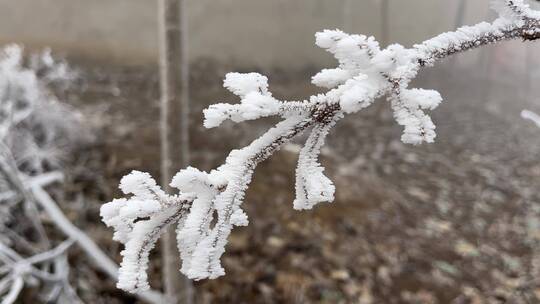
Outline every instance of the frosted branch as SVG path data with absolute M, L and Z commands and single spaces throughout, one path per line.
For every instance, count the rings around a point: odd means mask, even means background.
M 527 110 L 523 110 L 521 113 L 521 117 L 524 119 L 528 120 L 535 124 L 536 126 L 540 128 L 540 115 L 539 115 L 534 112 Z
M 211 106 L 204 111 L 205 118 L 204 125 L 209 128 L 218 126 L 226 120 L 238 122 L 272 116 L 280 116 L 283 120 L 245 148 L 231 152 L 222 166 L 209 172 L 202 172 L 192 167 L 179 171 L 170 184 L 180 192 L 174 196 L 164 194 L 150 177 L 142 173 L 133 173 L 122 180 L 121 187 L 124 192 L 134 194 L 130 199 L 118 199 L 102 206 L 103 221 L 115 229 L 115 239 L 126 244 L 121 272 L 128 273 L 117 286 L 130 291 L 144 290 L 147 286 L 145 274 L 148 252 L 164 226 L 176 222 L 178 226 L 178 245 L 182 259 L 181 271 L 192 279 L 215 278 L 224 274 L 220 261 L 233 226 L 247 225 L 248 219 L 240 207 L 256 166 L 297 135 L 311 128 L 311 133 L 301 151 L 297 168 L 295 209 L 309 209 L 319 202 L 332 202 L 335 190 L 332 181 L 323 175 L 324 168 L 318 163 L 318 155 L 331 128 L 346 114 L 355 113 L 371 105 L 380 97 L 387 96 L 397 122 L 404 127 L 402 141 L 411 144 L 432 143 L 436 137 L 435 126 L 427 112 L 436 108 L 443 100 L 437 91 L 407 87 L 422 67 L 432 65 L 438 60 L 479 47 L 510 39 L 537 40 L 540 36 L 540 13 L 532 10 L 521 0 L 497 0 L 492 2 L 500 17 L 491 23 L 483 22 L 476 25 L 463 27 L 453 32 L 445 33 L 409 48 L 396 44 L 381 50 L 375 38 L 361 35 L 350 35 L 338 30 L 326 30 L 316 34 L 316 44 L 333 55 L 338 61 L 337 68 L 325 69 L 313 76 L 312 84 L 328 89 L 327 93 L 312 96 L 306 100 L 290 102 L 276 99 L 269 91 L 267 78 L 257 73 L 241 74 L 232 72 L 225 77 L 224 86 L 240 98 L 240 103 L 232 104 L 222 103 Z M 126 188 L 126 179 L 130 181 Z
M 304 146 L 300 152 L 296 174 L 296 197 L 293 203 L 294 208 L 298 210 L 307 209 L 311 209 L 317 204 L 323 202 L 332 202 L 334 199 L 335 188 L 331 180 L 323 174 L 324 168 L 319 164 L 318 159 L 321 149 L 324 144 L 324 141 L 330 130 L 342 116 L 341 113 L 326 118 L 326 121 L 316 125 L 313 129 Z
M 110 277 L 117 280 L 119 276 L 118 266 L 95 244 L 93 240 L 69 221 L 58 206 L 55 201 L 51 198 L 47 192 L 40 187 L 34 186 L 31 190 L 36 200 L 39 204 L 51 218 L 52 222 L 66 235 L 77 243 L 94 264 L 103 271 Z M 163 303 L 163 296 L 157 292 L 148 290 L 138 296 L 149 303 Z

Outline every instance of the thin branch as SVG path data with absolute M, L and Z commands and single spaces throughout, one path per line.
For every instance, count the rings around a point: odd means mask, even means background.
M 45 211 L 51 218 L 53 222 L 63 233 L 76 242 L 91 259 L 98 268 L 105 272 L 108 276 L 114 280 L 118 280 L 118 265 L 108 257 L 89 237 L 70 222 L 65 216 L 49 194 L 40 187 L 34 185 L 31 190 L 36 200 Z M 137 295 L 142 299 L 150 303 L 165 303 L 161 294 L 154 291 L 148 291 Z
M 25 210 L 28 214 L 28 217 L 38 234 L 39 238 L 39 243 L 42 249 L 50 248 L 50 243 L 45 232 L 45 230 L 42 224 L 39 220 L 39 213 L 35 205 L 31 195 L 25 187 L 10 150 L 6 147 L 4 143 L 0 141 L 0 172 L 4 177 L 7 183 L 14 189 L 24 198 Z
M 14 280 L 9 292 L 2 300 L 1 304 L 10 304 L 15 303 L 16 300 L 22 289 L 24 285 L 24 281 L 22 277 L 16 277 Z
M 530 121 L 540 128 L 540 115 L 528 110 L 523 110 L 521 113 L 521 117 Z
M 43 187 L 55 182 L 62 181 L 64 177 L 62 173 L 57 171 L 49 172 L 33 177 L 31 177 L 22 181 L 22 185 L 26 190 L 34 186 Z M 0 201 L 11 200 L 17 196 L 17 192 L 11 190 L 0 193 Z
M 540 38 L 540 14 L 529 9 L 522 0 L 495 0 L 500 17 L 492 23 L 483 22 L 440 35 L 408 49 L 396 43 L 381 50 L 374 38 L 361 35 L 350 35 L 338 30 L 316 33 L 316 44 L 334 55 L 340 65 L 336 68 L 323 70 L 312 78 L 315 85 L 329 89 L 326 93 L 312 96 L 308 100 L 291 104 L 278 100 L 269 92 L 267 78 L 257 73 L 228 73 L 224 82 L 225 87 L 240 98 L 240 104 L 215 104 L 204 110 L 206 128 L 216 127 L 228 119 L 238 122 L 274 116 L 284 119 L 249 145 L 241 149 L 231 151 L 223 165 L 207 173 L 189 167 L 177 173 L 170 185 L 180 191 L 180 206 L 189 206 L 189 212 L 178 219 L 178 243 L 182 258 L 182 272 L 194 279 L 215 278 L 224 274 L 220 259 L 233 226 L 246 225 L 248 221 L 241 205 L 256 166 L 297 135 L 313 127 L 299 164 L 303 172 L 314 172 L 318 174 L 300 173 L 296 197 L 313 199 L 296 204 L 300 208 L 311 208 L 315 203 L 328 200 L 333 194 L 333 183 L 321 175 L 322 169 L 316 157 L 325 137 L 333 123 L 348 114 L 355 113 L 373 104 L 378 97 L 388 96 L 397 122 L 404 127 L 402 139 L 405 143 L 418 144 L 435 141 L 435 126 L 425 111 L 435 109 L 442 101 L 440 94 L 432 90 L 407 88 L 422 67 L 432 65 L 439 60 L 483 46 L 511 39 L 535 40 Z M 135 239 L 153 239 L 153 229 L 135 229 L 135 220 L 151 221 L 162 217 L 164 210 L 156 197 L 141 191 L 142 185 L 154 182 L 148 174 L 133 172 L 122 179 L 120 186 L 124 193 L 133 197 L 126 199 L 118 199 L 104 205 L 101 210 L 103 221 L 115 229 L 115 238 L 125 244 Z M 147 261 L 143 256 L 134 259 L 129 254 L 130 266 L 136 265 L 138 269 L 145 269 Z M 141 291 L 126 282 L 119 282 L 118 286 L 127 286 L 129 291 Z
M 51 250 L 37 254 L 26 259 L 25 260 L 27 263 L 32 264 L 40 263 L 44 261 L 51 260 L 56 258 L 60 255 L 64 254 L 74 242 L 74 240 L 70 239 L 69 239 L 58 245 L 58 246 Z

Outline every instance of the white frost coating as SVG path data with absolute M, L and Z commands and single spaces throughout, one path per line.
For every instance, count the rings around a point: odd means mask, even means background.
M 192 279 L 215 278 L 224 274 L 224 270 L 221 266 L 220 257 L 224 253 L 227 239 L 234 225 L 247 225 L 247 217 L 240 207 L 244 197 L 247 187 L 251 180 L 254 168 L 258 159 L 268 157 L 264 151 L 271 152 L 280 145 L 275 142 L 282 142 L 282 136 L 294 133 L 294 128 L 303 122 L 303 117 L 296 116 L 284 120 L 248 146 L 240 150 L 235 150 L 231 152 L 224 165 L 209 173 L 209 180 L 218 181 L 212 188 L 197 193 L 191 209 L 184 222 L 184 226 L 179 232 L 178 238 L 182 259 L 182 272 Z M 215 221 L 214 227 L 210 224 Z
M 192 198 L 191 194 L 182 194 L 174 196 L 169 196 L 160 188 L 149 174 L 138 171 L 134 171 L 121 179 L 120 189 L 126 194 L 134 194 L 130 199 L 116 199 L 102 206 L 100 212 L 103 222 L 108 226 L 114 228 L 113 239 L 124 244 L 125 248 L 121 254 L 123 258 L 119 272 L 118 288 L 133 292 L 145 291 L 149 288 L 146 271 L 148 267 L 148 257 L 149 253 L 166 227 L 176 222 L 187 209 Z
M 35 71 L 22 67 L 23 57 L 23 49 L 17 45 L 9 45 L 0 50 L 0 100 L 1 104 L 0 111 L 0 139 L 6 139 L 13 126 L 15 126 L 31 116 L 41 100 L 46 99 L 42 92 L 40 85 L 36 76 Z
M 524 119 L 530 120 L 532 122 L 538 127 L 540 128 L 540 115 L 528 110 L 523 110 L 521 113 L 521 117 Z
M 350 35 L 338 30 L 325 30 L 322 32 L 316 33 L 316 45 L 330 52 L 339 61 L 340 67 L 345 70 L 349 70 L 364 69 L 369 67 L 371 56 L 379 51 L 379 45 L 375 38 L 362 35 Z
M 360 74 L 360 75 L 348 80 L 343 86 L 343 92 L 340 98 L 340 105 L 342 110 L 346 113 L 353 113 L 358 111 L 371 105 L 377 96 L 379 89 L 379 85 L 375 79 L 371 79 L 366 75 Z
M 54 82 L 56 87 L 60 89 L 67 86 L 74 80 L 67 64 L 57 61 L 51 57 L 50 53 L 41 53 L 30 56 L 31 61 L 24 58 L 22 47 L 14 44 L 0 48 L 0 139 L 12 153 L 18 166 L 31 173 L 38 175 L 46 171 L 58 169 L 62 162 L 62 156 L 82 143 L 89 139 L 89 133 L 81 127 L 81 117 L 79 113 L 59 101 L 49 90 L 49 83 Z
M 404 131 L 401 138 L 403 142 L 415 145 L 425 142 L 429 143 L 433 142 L 436 136 L 435 127 L 430 117 L 425 114 L 421 109 L 433 109 L 439 105 L 442 99 L 439 93 L 435 91 L 418 89 L 403 89 L 391 97 L 391 105 L 394 112 L 394 117 L 398 123 L 404 127 Z
M 154 248 L 155 244 L 160 236 L 168 226 L 178 220 L 179 207 L 173 207 L 157 213 L 149 219 L 138 222 L 133 225 L 133 229 L 123 251 L 121 253 L 123 259 L 119 271 L 119 277 L 117 287 L 121 289 L 133 292 L 145 291 L 149 289 L 147 277 L 148 259 L 150 251 Z
M 258 119 L 259 118 L 275 115 L 280 112 L 281 102 L 275 99 L 268 90 L 267 78 L 257 73 L 249 73 L 245 74 L 237 73 L 228 73 L 224 82 L 224 85 L 227 89 L 241 98 L 241 103 L 233 105 L 229 104 L 215 104 L 204 110 L 205 119 L 204 126 L 208 128 L 217 127 L 224 121 L 229 119 L 235 122 Z
M 320 153 L 326 137 L 330 130 L 341 117 L 339 114 L 329 122 L 315 126 L 307 140 L 305 146 L 301 149 L 298 163 L 296 171 L 296 197 L 293 203 L 294 209 L 299 210 L 312 209 L 316 204 L 324 202 L 333 202 L 335 189 L 332 181 L 323 174 L 324 168 L 319 164 L 318 159 Z
M 529 4 L 528 4 L 523 0 L 506 0 L 502 1 L 496 0 L 498 1 L 491 1 L 491 7 L 503 18 L 516 20 L 522 18 L 522 16 L 533 19 L 540 19 L 540 13 L 536 11 L 531 9 Z
M 249 223 L 248 217 L 247 216 L 243 210 L 239 209 L 238 208 L 231 216 L 231 217 L 230 221 L 232 225 L 239 226 L 247 226 Z
M 397 122 L 405 128 L 401 138 L 403 142 L 415 145 L 425 142 L 430 143 L 434 142 L 436 136 L 435 127 L 430 117 L 425 114 L 422 110 L 433 110 L 441 103 L 442 98 L 439 92 L 433 90 L 415 89 L 402 89 L 396 94 L 391 99 L 394 116 Z
M 249 93 L 254 92 L 259 92 L 262 94 L 267 94 L 268 82 L 267 77 L 257 73 L 238 73 L 234 72 L 232 73 L 228 73 L 224 81 L 224 87 L 239 97 L 243 97 Z
M 165 192 L 158 186 L 153 178 L 148 173 L 137 171 L 132 171 L 131 173 L 123 177 L 121 180 L 119 188 L 121 189 L 124 194 L 132 194 L 142 200 L 153 199 L 157 196 L 164 196 Z
M 418 70 L 417 57 L 417 52 L 411 49 L 407 49 L 398 44 L 393 44 L 380 52 L 373 58 L 373 69 L 375 69 L 379 72 L 394 80 L 400 80 L 405 81 L 414 78 L 417 74 Z
M 343 83 L 351 77 L 352 73 L 347 70 L 339 68 L 333 69 L 324 69 L 312 77 L 312 83 L 317 86 L 330 89 L 335 87 Z
M 241 104 L 232 105 L 230 104 L 215 104 L 204 110 L 205 120 L 204 124 L 206 128 L 218 127 L 224 120 L 229 119 L 235 122 L 240 122 L 248 120 L 253 120 L 278 114 L 280 110 L 280 102 L 268 95 L 263 95 L 258 92 L 250 92 L 243 97 Z
M 317 203 L 333 201 L 335 188 L 331 180 L 323 174 L 324 169 L 317 160 L 325 139 L 333 125 L 346 114 L 357 112 L 369 106 L 379 97 L 388 96 L 397 123 L 403 126 L 402 142 L 413 144 L 429 143 L 435 140 L 435 126 L 425 111 L 434 110 L 442 101 L 441 95 L 434 90 L 409 89 L 409 84 L 423 66 L 433 65 L 435 61 L 466 50 L 500 41 L 519 38 L 532 40 L 540 38 L 540 17 L 537 12 L 531 10 L 520 0 L 497 0 L 502 6 L 497 8 L 502 16 L 492 23 L 482 23 L 440 35 L 408 49 L 398 44 L 393 44 L 382 50 L 374 38 L 361 35 L 350 35 L 338 30 L 326 30 L 316 34 L 316 44 L 333 55 L 339 61 L 336 68 L 323 70 L 311 78 L 314 85 L 329 89 L 325 93 L 312 96 L 306 101 L 280 101 L 269 92 L 267 78 L 257 73 L 229 73 L 223 85 L 241 99 L 239 104 L 215 104 L 204 111 L 206 127 L 215 127 L 228 119 L 238 122 L 276 115 L 284 119 L 245 148 L 231 151 L 224 165 L 207 173 L 190 167 L 178 172 L 170 184 L 179 191 L 179 195 L 166 195 L 150 176 L 136 171 L 122 180 L 121 187 L 124 192 L 134 194 L 131 198 L 117 199 L 103 206 L 101 212 L 104 222 L 115 229 L 115 239 L 126 244 L 119 287 L 131 291 L 138 291 L 147 288 L 145 271 L 147 267 L 148 253 L 164 228 L 171 223 L 178 223 L 177 238 L 182 260 L 181 272 L 193 279 L 217 278 L 225 273 L 220 261 L 233 226 L 248 225 L 248 219 L 241 205 L 256 166 L 296 135 L 312 127 L 311 133 L 300 153 L 296 174 L 296 197 L 293 204 L 295 209 L 312 209 Z
M 433 110 L 442 102 L 442 98 L 439 92 L 434 90 L 414 89 L 408 89 L 401 92 L 402 98 L 405 104 L 412 108 L 418 108 L 428 110 Z

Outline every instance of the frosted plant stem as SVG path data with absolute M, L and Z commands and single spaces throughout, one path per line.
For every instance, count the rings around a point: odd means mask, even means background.
M 25 210 L 28 213 L 28 217 L 39 236 L 39 245 L 42 249 L 46 249 L 50 248 L 50 243 L 42 223 L 39 219 L 39 213 L 32 198 L 20 177 L 20 173 L 17 167 L 10 151 L 4 143 L 0 141 L 0 172 L 4 177 L 8 184 L 10 184 L 12 189 L 14 189 L 23 197 Z
M 10 304 L 15 303 L 16 300 L 22 289 L 24 285 L 24 281 L 22 277 L 19 277 L 15 278 L 12 284 L 9 292 L 3 299 L 1 303 L 2 304 Z
M 159 236 L 159 228 L 173 220 L 178 221 L 177 234 L 178 247 L 182 258 L 182 273 L 195 280 L 216 278 L 225 274 L 220 260 L 225 251 L 226 241 L 234 226 L 246 226 L 249 221 L 241 206 L 257 165 L 275 153 L 281 146 L 308 129 L 312 132 L 301 152 L 297 169 L 295 209 L 311 209 L 318 203 L 333 201 L 334 187 L 332 181 L 322 174 L 324 170 L 317 157 L 332 126 L 345 115 L 356 113 L 372 105 L 380 97 L 387 97 L 397 123 L 403 127 L 402 142 L 415 145 L 434 142 L 436 135 L 435 126 L 428 112 L 438 107 L 443 99 L 438 91 L 408 87 L 423 67 L 434 65 L 437 61 L 475 48 L 513 39 L 533 40 L 540 39 L 540 12 L 533 11 L 521 0 L 493 0 L 493 6 L 500 16 L 496 20 L 462 27 L 453 32 L 444 33 L 409 48 L 394 43 L 382 50 L 374 37 L 347 34 L 339 30 L 325 30 L 316 34 L 316 44 L 333 55 L 339 63 L 336 68 L 324 69 L 312 77 L 312 83 L 328 90 L 303 101 L 285 101 L 276 99 L 268 88 L 268 78 L 257 73 L 227 73 L 223 86 L 240 98 L 240 104 L 217 103 L 204 110 L 204 126 L 208 128 L 217 127 L 226 120 L 241 122 L 274 116 L 283 119 L 246 147 L 230 152 L 224 164 L 208 173 L 189 166 L 179 171 L 168 186 L 179 190 L 178 194 L 169 194 L 158 187 L 149 174 L 135 171 L 123 177 L 120 186 L 127 198 L 116 199 L 102 206 L 101 215 L 106 225 L 115 228 L 114 239 L 124 244 L 122 270 L 126 273 L 117 286 L 131 292 L 140 292 L 148 288 L 147 275 L 149 246 L 140 246 L 141 242 L 152 245 Z M 187 210 L 177 215 L 173 210 Z
M 49 195 L 49 194 L 40 187 L 34 185 L 31 190 L 36 200 L 45 211 L 51 218 L 53 223 L 67 236 L 76 242 L 91 259 L 97 267 L 106 273 L 112 280 L 118 280 L 118 265 L 111 259 L 97 246 L 95 242 L 79 229 L 70 222 L 65 216 L 54 200 Z M 153 291 L 147 291 L 136 295 L 148 303 L 166 303 L 160 293 Z
M 44 187 L 52 183 L 63 180 L 63 173 L 56 171 L 54 172 L 48 172 L 35 177 L 31 177 L 27 179 L 23 180 L 22 184 L 25 189 L 28 189 L 34 186 Z M 14 198 L 18 195 L 17 192 L 9 190 L 11 191 L 6 191 L 0 194 L 0 201 L 6 201 L 10 200 Z
M 528 110 L 523 110 L 521 113 L 521 117 L 530 121 L 540 128 L 540 115 Z

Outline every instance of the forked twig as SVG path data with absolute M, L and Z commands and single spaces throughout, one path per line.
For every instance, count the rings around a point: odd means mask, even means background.
M 189 167 L 177 173 L 170 185 L 180 191 L 178 195 L 166 194 L 147 173 L 133 172 L 122 179 L 120 189 L 131 198 L 114 200 L 101 208 L 101 214 L 104 222 L 115 229 L 115 239 L 125 244 L 119 287 L 130 292 L 139 292 L 147 289 L 146 274 L 148 252 L 157 239 L 156 235 L 165 226 L 177 221 L 178 246 L 183 260 L 181 271 L 192 279 L 216 278 L 224 274 L 220 261 L 233 226 L 248 225 L 247 217 L 240 207 L 256 166 L 297 135 L 312 128 L 305 147 L 301 151 L 297 172 L 295 209 L 308 209 L 321 202 L 333 201 L 334 185 L 325 175 L 317 159 L 326 136 L 333 125 L 345 115 L 355 113 L 373 104 L 378 97 L 388 96 L 397 123 L 403 126 L 402 142 L 416 144 L 433 142 L 436 136 L 434 124 L 426 112 L 435 109 L 442 101 L 441 95 L 434 90 L 412 89 L 408 87 L 422 67 L 433 65 L 438 60 L 479 47 L 511 39 L 535 40 L 540 38 L 540 13 L 532 10 L 521 0 L 494 0 L 493 5 L 500 17 L 491 23 L 484 22 L 439 35 L 407 49 L 395 43 L 382 50 L 373 37 L 347 34 L 338 30 L 316 33 L 316 44 L 334 55 L 340 65 L 333 69 L 325 69 L 313 77 L 313 84 L 329 89 L 326 93 L 312 96 L 306 101 L 279 101 L 269 91 L 266 77 L 256 73 L 243 74 L 231 73 L 226 76 L 224 86 L 242 99 L 240 104 L 215 104 L 204 111 L 206 127 L 216 127 L 227 119 L 238 122 L 273 116 L 282 117 L 282 121 L 246 147 L 231 152 L 222 166 L 210 172 L 205 172 Z

